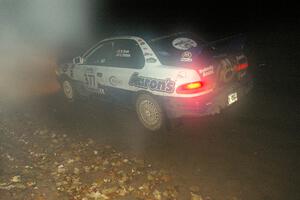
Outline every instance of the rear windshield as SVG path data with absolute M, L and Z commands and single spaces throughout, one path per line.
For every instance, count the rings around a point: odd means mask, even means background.
M 177 66 L 193 66 L 197 61 L 201 52 L 201 47 L 205 43 L 203 40 L 192 34 L 181 33 L 183 34 L 176 34 L 162 37 L 150 40 L 149 44 L 154 51 L 158 57 L 162 64 L 166 65 Z

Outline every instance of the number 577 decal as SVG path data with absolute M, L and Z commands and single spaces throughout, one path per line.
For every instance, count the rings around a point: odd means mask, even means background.
M 96 87 L 95 75 L 91 74 L 84 74 L 85 78 L 85 83 L 90 87 Z

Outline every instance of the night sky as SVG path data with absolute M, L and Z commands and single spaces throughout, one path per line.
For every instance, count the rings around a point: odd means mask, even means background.
M 123 28 L 127 26 L 131 31 L 133 25 L 135 29 L 142 27 L 147 28 L 151 27 L 160 30 L 185 29 L 189 29 L 193 31 L 208 32 L 218 35 L 226 35 L 236 33 L 262 30 L 266 31 L 280 31 L 284 28 L 294 31 L 298 28 L 299 22 L 299 17 L 295 6 L 285 2 L 277 3 L 264 3 L 260 1 L 242 2 L 230 2 L 226 1 L 221 3 L 216 1 L 153 1 L 96 1 L 91 3 L 92 11 L 91 24 L 97 24 L 114 25 L 113 27 L 123 26 Z

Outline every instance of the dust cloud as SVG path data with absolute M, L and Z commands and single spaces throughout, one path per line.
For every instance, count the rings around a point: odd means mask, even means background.
M 23 102 L 26 99 L 36 96 L 47 95 L 59 91 L 59 85 L 56 80 L 54 70 L 57 64 L 57 60 L 63 53 L 66 54 L 64 49 L 70 49 L 89 37 L 89 26 L 88 22 L 89 18 L 89 6 L 87 2 L 78 0 L 26 0 L 22 1 L 6 0 L 0 0 L 0 100 L 17 101 Z

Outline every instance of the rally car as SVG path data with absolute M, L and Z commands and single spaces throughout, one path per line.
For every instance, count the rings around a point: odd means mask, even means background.
M 149 39 L 145 39 L 135 36 L 124 36 L 108 38 L 101 41 L 80 56 L 73 59 L 73 63 L 63 64 L 57 68 L 56 73 L 66 99 L 71 102 L 80 96 L 87 96 L 96 95 L 103 99 L 128 106 L 135 109 L 139 120 L 148 130 L 155 131 L 161 129 L 168 119 L 180 118 L 188 116 L 199 116 L 215 114 L 238 101 L 252 88 L 252 80 L 248 68 L 247 58 L 243 52 L 243 44 L 238 42 L 234 43 L 232 39 L 214 42 L 207 42 L 190 33 L 178 33 Z

